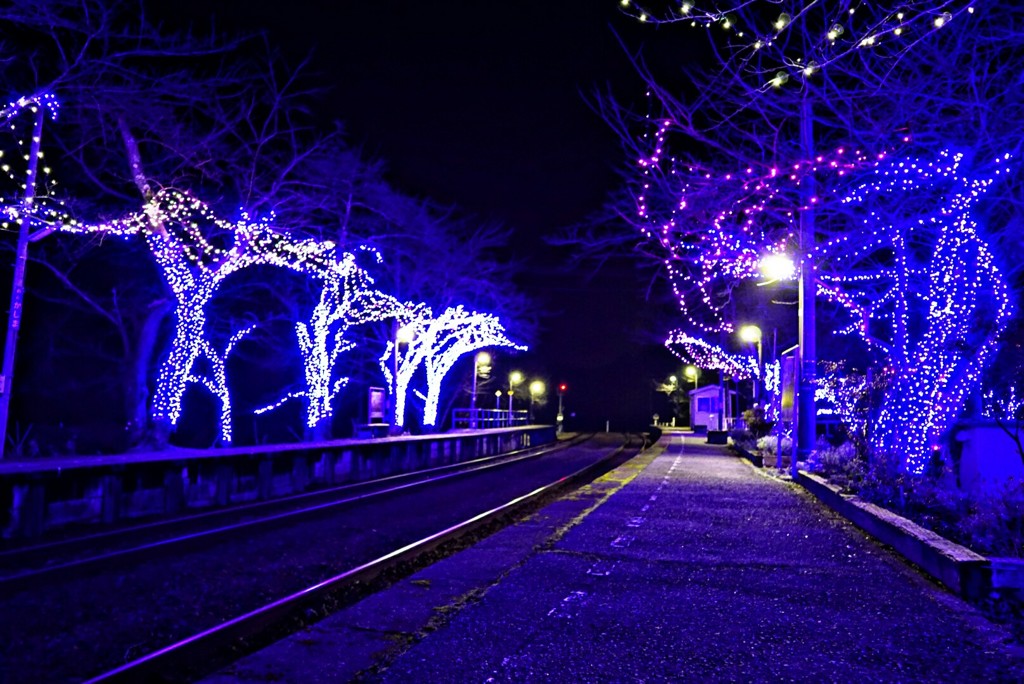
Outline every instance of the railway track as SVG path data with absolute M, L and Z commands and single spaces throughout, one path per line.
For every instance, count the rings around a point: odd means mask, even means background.
M 0 592 L 17 591 L 85 572 L 100 570 L 111 565 L 214 544 L 220 538 L 244 533 L 251 529 L 287 524 L 307 516 L 321 515 L 335 508 L 355 503 L 366 498 L 393 495 L 411 487 L 426 486 L 443 479 L 464 476 L 480 470 L 537 458 L 584 443 L 593 437 L 593 433 L 579 435 L 564 441 L 368 481 L 327 488 L 305 493 L 164 520 L 0 552 Z
M 237 656 L 240 642 L 252 646 L 267 643 L 330 609 L 356 600 L 371 590 L 470 542 L 547 500 L 610 469 L 644 447 L 642 440 L 634 436 L 615 448 L 583 442 L 562 445 L 563 449 L 478 460 L 462 469 L 445 468 L 405 480 L 393 478 L 353 492 L 335 501 L 318 500 L 297 510 L 273 513 L 271 521 L 245 520 L 163 540 L 33 570 L 34 580 L 25 573 L 5 578 L 0 587 L 19 587 L 25 602 L 34 594 L 47 595 L 46 586 L 68 592 L 67 600 L 80 601 L 81 593 L 128 591 L 121 605 L 110 606 L 110 652 L 98 656 L 91 669 L 66 673 L 77 679 L 104 669 L 110 670 L 92 681 L 186 681 L 200 674 L 195 663 L 224 664 Z M 137 644 L 122 642 L 112 632 L 132 633 L 124 621 L 144 621 L 147 629 L 160 635 Z M 181 584 L 201 582 L 203 591 L 188 590 L 185 606 L 177 606 Z M 147 590 L 159 605 L 137 610 L 132 602 L 144 601 Z M 104 602 L 93 600 L 80 612 L 88 618 Z M 526 490 L 509 496 L 509 484 L 522 484 Z M 41 626 L 28 626 L 23 643 Z M 102 628 L 93 622 L 83 633 Z M 9 617 L 0 604 L 0 621 Z M 475 510 L 467 499 L 480 499 Z M 9 648 L 18 648 L 17 637 Z

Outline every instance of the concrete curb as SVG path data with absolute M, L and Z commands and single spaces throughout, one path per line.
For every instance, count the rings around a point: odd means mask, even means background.
M 731 443 L 728 447 L 742 458 L 748 461 L 754 466 L 758 468 L 763 468 L 763 457 L 757 454 L 753 454 L 749 452 L 735 443 Z
M 926 573 L 957 594 L 967 599 L 976 599 L 987 595 L 993 586 L 991 565 L 988 558 L 955 543 L 909 520 L 878 506 L 846 494 L 816 475 L 800 472 L 797 482 L 826 505 L 881 542 L 891 547 Z
M 955 593 L 967 599 L 976 599 L 986 596 L 993 590 L 1009 590 L 1024 591 L 1024 559 L 1001 557 L 986 557 L 955 543 L 888 510 L 845 493 L 819 476 L 801 471 L 797 482 L 827 506 L 881 542 L 891 547 L 912 563 Z M 734 443 L 728 446 L 733 452 L 757 468 L 763 468 L 763 457 L 749 452 Z

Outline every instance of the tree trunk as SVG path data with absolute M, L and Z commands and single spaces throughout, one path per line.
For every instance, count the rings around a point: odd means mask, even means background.
M 160 327 L 169 308 L 167 300 L 162 299 L 153 303 L 147 315 L 134 350 L 124 388 L 126 408 L 129 448 L 134 448 L 145 442 L 149 442 L 158 448 L 166 445 L 166 432 L 162 443 L 157 437 L 157 432 L 149 419 L 149 403 L 150 393 L 148 384 L 151 362 L 154 356 Z

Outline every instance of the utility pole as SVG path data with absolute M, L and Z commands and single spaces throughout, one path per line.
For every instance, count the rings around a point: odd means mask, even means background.
M 30 218 L 35 198 L 36 180 L 41 144 L 41 139 L 44 117 L 44 106 L 37 101 L 32 108 L 35 118 L 29 152 L 28 165 L 23 203 L 24 211 L 20 221 L 14 268 L 14 275 L 0 381 L 0 459 L 2 459 L 6 444 L 17 340 L 22 318 L 24 298 L 24 285 L 27 263 L 27 255 L 32 223 Z
M 813 450 L 816 437 L 816 411 L 814 394 L 816 383 L 816 309 L 815 304 L 816 288 L 813 259 L 815 244 L 815 219 L 814 204 L 816 192 L 816 180 L 812 170 L 801 182 L 801 204 L 799 222 L 799 372 L 797 415 L 797 441 L 796 454 L 802 459 L 807 459 Z M 801 113 L 800 127 L 801 145 L 805 160 L 813 160 L 815 154 L 812 101 L 808 84 L 805 84 Z M 797 458 L 793 458 L 792 471 L 795 477 L 797 470 Z

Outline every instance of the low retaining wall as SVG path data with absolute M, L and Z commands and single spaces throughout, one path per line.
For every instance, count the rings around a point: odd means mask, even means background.
M 800 472 L 798 482 L 818 499 L 881 542 L 891 547 L 952 591 L 966 598 L 975 599 L 986 595 L 992 586 L 992 575 L 989 559 L 943 537 L 883 508 L 843 493 L 837 488 L 816 475 Z
M 183 449 L 158 453 L 0 462 L 0 534 L 4 538 L 31 538 L 52 530 L 74 525 L 111 524 L 121 521 L 275 498 L 321 487 L 357 482 L 464 461 L 555 441 L 554 426 L 525 426 L 450 434 L 214 450 L 198 452 Z

